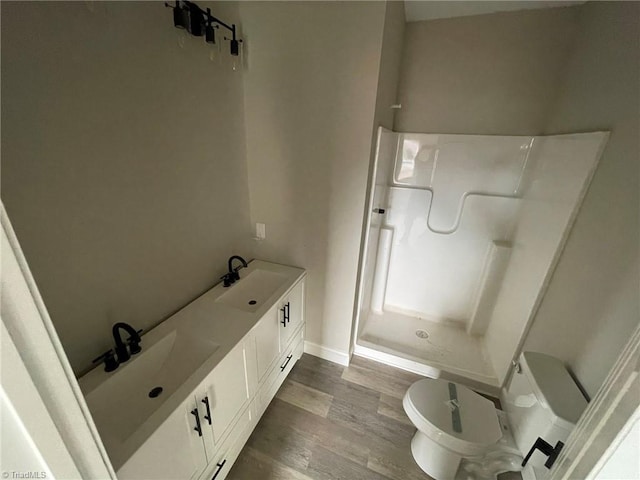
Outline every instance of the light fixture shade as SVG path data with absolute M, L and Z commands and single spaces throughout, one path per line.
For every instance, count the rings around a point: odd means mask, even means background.
M 173 10 L 174 25 L 176 28 L 185 29 L 188 23 L 188 16 L 186 10 L 178 6 L 176 6 Z
M 214 27 L 210 24 L 206 27 L 205 36 L 206 43 L 215 44 L 215 31 Z
M 191 34 L 195 36 L 200 37 L 204 35 L 204 27 L 203 29 L 204 19 L 202 13 L 194 8 L 191 8 L 189 13 L 190 21 L 190 26 L 189 30 Z
M 238 56 L 239 54 L 239 41 L 234 39 L 233 38 L 230 42 L 230 52 L 232 56 Z

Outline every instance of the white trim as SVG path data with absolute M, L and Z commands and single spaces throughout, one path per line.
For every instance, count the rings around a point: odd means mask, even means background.
M 75 464 L 83 478 L 117 479 L 115 473 L 65 353 L 18 242 L 3 205 L 0 205 L 0 220 L 2 227 L 2 264 L 1 269 L 2 307 L 2 322 L 9 333 L 33 382 L 41 397 L 46 400 L 47 410 Z
M 10 335 L 2 322 L 0 326 L 0 336 L 2 364 L 2 384 L 0 388 L 2 410 L 2 418 L 1 445 L 11 445 L 11 447 L 2 449 L 0 463 L 4 475 L 13 476 L 13 472 L 41 472 L 47 478 L 81 479 L 81 475 L 63 441 L 47 410 L 45 401 L 41 397 L 28 372 Z
M 361 345 L 356 343 L 354 347 L 354 354 L 358 356 L 414 373 L 431 378 L 439 378 L 441 370 L 429 366 L 423 363 L 406 359 L 375 349 Z
M 486 382 L 478 378 L 473 378 L 466 374 L 454 372 L 425 364 L 421 361 L 416 361 L 391 353 L 386 352 L 379 349 L 380 347 L 373 348 L 356 343 L 354 350 L 355 355 L 375 361 L 430 378 L 443 378 L 453 382 L 459 383 L 469 387 L 476 391 L 492 396 L 497 397 L 500 395 L 500 390 L 497 386 Z
M 637 426 L 640 422 L 640 405 L 631 418 L 630 418 L 592 470 L 586 480 L 596 480 L 602 478 L 636 479 L 640 478 L 640 461 L 635 457 L 636 462 L 630 462 L 622 465 L 614 463 L 619 459 L 614 456 L 618 450 L 625 447 L 625 443 L 635 443 L 636 445 L 629 448 L 638 451 L 637 444 L 640 440 L 640 435 L 637 431 Z M 602 475 L 602 470 L 610 465 L 610 461 L 617 472 L 616 477 L 611 477 L 611 471 L 608 472 L 609 475 Z M 636 429 L 636 437 L 634 442 L 633 436 Z
M 350 357 L 348 353 L 343 352 L 307 341 L 304 341 L 304 352 L 317 357 L 339 364 L 347 367 L 349 364 Z
M 353 355 L 359 334 L 359 330 L 361 311 L 361 301 L 364 294 L 363 290 L 364 286 L 364 277 L 369 246 L 368 242 L 373 206 L 374 195 L 376 186 L 375 182 L 377 174 L 380 145 L 382 133 L 385 132 L 393 133 L 393 131 L 378 125 L 375 151 L 372 159 L 367 186 L 368 190 L 367 193 L 366 208 L 361 232 L 362 238 L 361 244 L 357 278 L 356 279 L 356 292 L 354 300 L 354 311 L 351 331 L 351 335 L 349 353 Z
M 638 326 L 599 390 L 581 417 L 554 465 L 548 477 L 552 480 L 568 480 L 576 478 L 592 479 L 596 477 L 599 471 L 616 450 L 610 446 L 619 441 L 620 434 L 624 432 L 630 418 L 637 412 L 640 401 L 638 394 L 640 390 L 640 326 Z

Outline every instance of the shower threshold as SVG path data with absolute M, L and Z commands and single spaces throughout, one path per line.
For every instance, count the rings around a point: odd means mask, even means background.
M 466 384 L 478 390 L 494 395 L 499 393 L 499 383 L 485 349 L 482 337 L 468 335 L 464 329 L 456 325 L 435 322 L 394 312 L 385 312 L 381 314 L 369 314 L 354 348 L 355 354 L 434 378 L 442 378 Z

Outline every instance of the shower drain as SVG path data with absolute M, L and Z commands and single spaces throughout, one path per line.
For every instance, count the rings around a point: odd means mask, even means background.
M 430 336 L 429 335 L 425 330 L 419 329 L 415 331 L 415 333 L 417 337 L 421 338 L 422 339 L 426 339 Z

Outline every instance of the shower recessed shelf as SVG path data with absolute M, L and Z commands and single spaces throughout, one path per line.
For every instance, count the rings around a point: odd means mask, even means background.
M 463 215 L 465 211 L 465 207 L 469 200 L 475 198 L 486 199 L 490 201 L 497 198 L 501 201 L 518 201 L 523 198 L 520 196 L 474 191 L 464 192 L 454 206 L 448 206 L 444 215 L 440 212 L 434 213 L 434 200 L 437 200 L 437 195 L 432 187 L 419 187 L 394 184 L 389 187 L 390 190 L 413 190 L 417 191 L 428 192 L 428 199 L 425 198 L 420 205 L 415 205 L 411 207 L 420 214 L 426 209 L 426 226 L 433 234 L 448 235 L 456 232 L 460 225 Z M 449 228 L 437 228 L 432 225 L 432 216 L 449 218 Z

